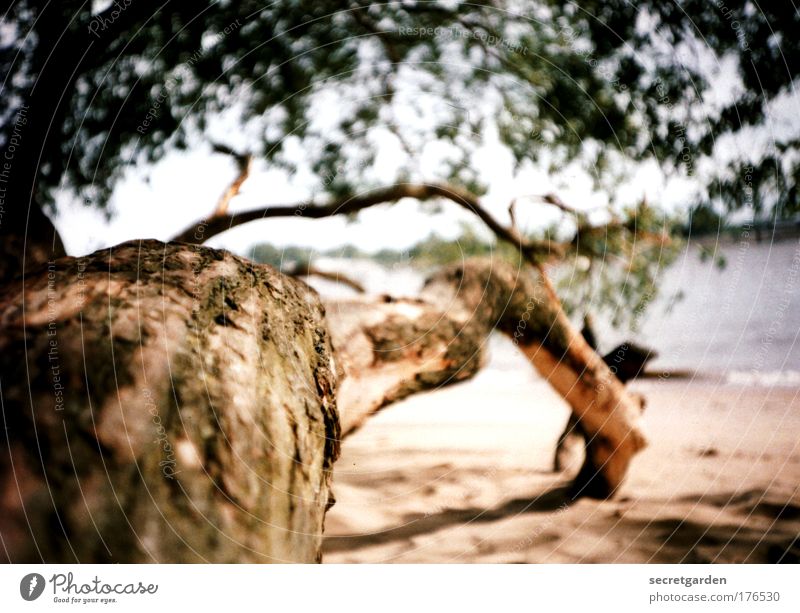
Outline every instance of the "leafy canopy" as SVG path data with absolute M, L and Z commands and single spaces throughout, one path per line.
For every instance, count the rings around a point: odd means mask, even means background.
M 10 143 L 20 108 L 27 109 L 26 147 L 36 175 L 32 180 L 43 203 L 50 202 L 54 187 L 68 187 L 98 206 L 104 206 L 116 181 L 130 164 L 160 159 L 167 151 L 207 143 L 220 116 L 240 127 L 227 144 L 254 152 L 266 165 L 293 169 L 307 163 L 322 190 L 339 196 L 389 180 L 447 180 L 480 191 L 470 153 L 494 133 L 509 148 L 518 164 L 545 163 L 555 175 L 572 164 L 583 164 L 612 198 L 622 169 L 652 158 L 666 171 L 698 178 L 697 202 L 784 216 L 798 212 L 798 134 L 793 125 L 756 147 L 750 135 L 766 131 L 765 117 L 793 100 L 793 81 L 798 68 L 798 14 L 790 2 L 625 0 L 476 2 L 406 0 L 381 3 L 314 1 L 174 1 L 118 0 L 114 2 L 18 0 L 7 7 L 0 31 L 0 65 L 5 76 L 0 104 L 1 141 Z M 444 154 L 441 166 L 420 167 L 419 154 L 438 143 Z M 389 171 L 376 154 L 388 144 L 394 150 Z M 734 147 L 736 136 L 747 138 L 748 147 Z

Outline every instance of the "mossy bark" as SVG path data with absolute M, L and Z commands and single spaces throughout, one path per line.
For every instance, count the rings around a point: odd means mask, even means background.
M 180 244 L 136 240 L 83 258 L 61 258 L 0 292 L 0 375 L 5 433 L 0 445 L 0 556 L 14 562 L 311 562 L 319 560 L 324 515 L 332 500 L 330 478 L 339 443 L 335 367 L 321 304 L 316 294 L 303 283 L 222 251 Z

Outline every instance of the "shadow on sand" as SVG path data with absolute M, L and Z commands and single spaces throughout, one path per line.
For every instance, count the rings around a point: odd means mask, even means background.
M 765 492 L 749 491 L 742 493 L 691 496 L 681 498 L 681 502 L 692 502 L 730 511 L 729 521 L 709 524 L 684 518 L 663 518 L 648 520 L 605 512 L 597 527 L 610 539 L 637 553 L 639 560 L 658 563 L 712 563 L 717 562 L 800 563 L 800 539 L 797 522 L 800 517 L 800 507 L 767 500 Z M 451 527 L 493 522 L 526 514 L 545 514 L 567 509 L 577 500 L 569 484 L 552 487 L 537 496 L 511 499 L 493 508 L 436 508 L 426 514 L 407 514 L 400 525 L 372 533 L 325 537 L 324 552 L 341 552 L 405 541 Z
M 404 524 L 378 532 L 367 534 L 325 537 L 324 552 L 345 551 L 410 539 L 419 535 L 431 533 L 448 527 L 468 524 L 492 522 L 527 513 L 549 513 L 568 507 L 576 500 L 572 495 L 572 487 L 568 485 L 558 485 L 532 498 L 518 498 L 510 500 L 492 509 L 469 508 L 459 509 L 437 509 L 432 512 L 423 514 L 408 514 L 403 518 Z

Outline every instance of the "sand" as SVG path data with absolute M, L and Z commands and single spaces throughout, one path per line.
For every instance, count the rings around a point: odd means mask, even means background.
M 612 501 L 571 500 L 567 491 L 568 475 L 551 473 L 553 447 L 568 414 L 564 402 L 531 373 L 521 380 L 518 363 L 484 371 L 475 380 L 411 400 L 388 409 L 347 440 L 335 472 L 336 503 L 327 520 L 324 562 L 483 563 L 799 562 L 800 553 L 800 388 L 726 384 L 709 380 L 641 380 L 631 386 L 648 397 L 645 425 L 651 445 L 636 458 L 623 489 Z

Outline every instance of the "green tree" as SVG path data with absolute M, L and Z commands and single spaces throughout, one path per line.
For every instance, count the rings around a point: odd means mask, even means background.
M 299 147 L 318 180 L 319 191 L 336 198 L 375 186 L 376 134 L 389 135 L 407 155 L 393 170 L 396 181 L 447 181 L 480 194 L 471 153 L 495 129 L 519 165 L 546 161 L 555 175 L 570 164 L 583 164 L 613 200 L 621 173 L 633 163 L 653 158 L 668 172 L 696 175 L 700 201 L 778 215 L 797 211 L 798 134 L 782 134 L 769 148 L 753 148 L 707 170 L 723 137 L 761 130 L 772 107 L 790 96 L 798 64 L 798 14 L 789 2 L 775 2 L 766 7 L 749 1 L 663 3 L 610 0 L 571 3 L 542 0 L 511 3 L 399 1 L 380 3 L 285 1 L 267 3 L 243 0 L 148 2 L 141 0 L 98 2 L 19 0 L 6 5 L 0 35 L 0 64 L 4 76 L 0 107 L 2 151 L 14 153 L 3 179 L 4 239 L 27 234 L 26 246 L 51 244 L 53 231 L 39 209 L 52 211 L 54 189 L 67 189 L 90 206 L 105 207 L 115 184 L 129 166 L 159 160 L 168 150 L 206 143 L 209 123 L 223 114 L 238 121 L 249 148 L 265 166 L 295 167 L 288 150 Z M 703 63 L 728 61 L 733 79 L 730 98 L 718 106 L 705 102 L 716 85 Z M 447 142 L 451 154 L 439 169 L 419 169 L 417 153 L 430 142 Z M 337 109 L 336 125 L 318 125 L 319 106 Z M 425 118 L 419 121 L 399 121 L 400 112 Z

